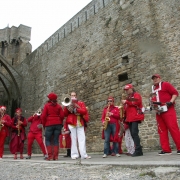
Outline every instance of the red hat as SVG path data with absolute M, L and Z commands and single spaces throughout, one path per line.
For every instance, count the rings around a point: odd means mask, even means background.
M 6 110 L 6 107 L 4 106 L 0 106 L 0 107 L 2 110 Z
M 114 101 L 114 99 L 111 95 L 109 98 L 108 96 L 108 100 L 110 100 Z
M 47 97 L 51 100 L 56 100 L 57 99 L 57 95 L 56 94 L 52 92 L 53 93 L 50 93 Z
M 22 112 L 22 109 L 21 108 L 17 108 L 15 111 L 17 114 L 18 111 Z
M 133 85 L 131 84 L 127 84 L 126 86 L 125 84 L 124 90 L 133 89 Z
M 159 74 L 155 74 L 152 76 L 152 80 L 154 77 L 161 78 Z

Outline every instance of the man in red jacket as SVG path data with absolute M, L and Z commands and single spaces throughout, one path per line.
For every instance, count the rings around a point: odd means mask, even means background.
M 2 159 L 4 151 L 4 145 L 6 137 L 9 136 L 9 132 L 8 128 L 11 127 L 11 118 L 10 116 L 6 114 L 6 108 L 5 106 L 1 106 L 0 109 L 0 159 Z
M 76 92 L 71 92 L 71 95 L 70 93 L 72 103 L 69 107 L 65 107 L 64 110 L 64 114 L 66 118 L 66 122 L 71 133 L 71 158 L 73 159 L 77 159 L 79 156 L 79 154 L 77 146 L 77 142 L 78 142 L 81 159 L 90 159 L 91 157 L 87 155 L 86 150 L 86 142 L 84 128 L 84 120 L 86 119 L 85 117 L 87 114 L 88 113 L 84 102 L 80 101 L 78 101 Z M 64 131 L 68 130 L 65 127 L 64 126 Z M 84 119 L 83 117 L 84 115 Z
M 28 134 L 27 138 L 28 142 L 28 149 L 27 147 L 28 157 L 25 159 L 31 159 L 32 149 L 32 145 L 34 140 L 36 139 L 36 140 L 40 147 L 42 152 L 43 152 L 45 159 L 48 158 L 42 136 L 42 127 L 43 129 L 41 115 L 41 110 L 40 110 L 32 116 L 28 118 L 28 122 L 31 123 Z
M 48 153 L 48 158 L 45 160 L 58 160 L 59 148 L 59 136 L 62 128 L 62 124 L 64 117 L 64 113 L 62 107 L 57 102 L 57 96 L 55 93 L 51 92 L 47 97 L 49 98 L 48 102 L 45 104 L 43 109 L 42 116 L 43 127 L 45 127 L 45 140 L 46 146 Z
M 139 131 L 138 124 L 142 121 L 144 120 L 144 115 L 142 111 L 143 106 L 142 103 L 142 98 L 140 94 L 135 91 L 133 85 L 131 84 L 127 84 L 124 88 L 125 91 L 127 95 L 127 99 L 125 100 L 121 100 L 125 107 L 124 109 L 125 109 L 126 120 L 124 121 L 128 122 L 130 131 L 135 145 L 135 151 L 132 155 L 132 157 L 141 156 L 143 155 L 142 148 L 141 143 L 140 145 Z
M 160 142 L 162 150 L 159 154 L 160 155 L 167 155 L 171 154 L 171 149 L 169 143 L 168 131 L 169 131 L 176 145 L 177 150 L 177 154 L 180 154 L 180 133 L 177 121 L 176 113 L 175 108 L 175 101 L 178 95 L 178 91 L 169 83 L 167 82 L 163 82 L 159 74 L 155 74 L 152 76 L 153 84 L 152 89 L 152 93 L 157 94 L 154 98 L 152 103 L 156 103 L 154 102 L 156 101 L 162 104 L 157 105 L 157 109 L 158 108 L 162 110 L 158 111 L 157 110 L 156 117 L 158 127 L 158 131 L 160 139 Z

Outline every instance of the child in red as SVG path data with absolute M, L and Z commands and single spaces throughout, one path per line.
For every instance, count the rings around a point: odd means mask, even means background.
M 44 142 L 43 144 L 42 131 L 42 127 L 43 129 L 41 115 L 41 110 L 39 110 L 38 113 L 37 113 L 32 116 L 28 118 L 28 122 L 31 123 L 29 130 L 27 140 L 28 138 L 28 145 L 27 143 L 28 147 L 27 146 L 28 157 L 25 159 L 31 159 L 32 150 L 32 146 L 35 139 L 36 140 L 40 147 L 43 154 L 44 154 L 45 160 L 48 156 L 45 148 Z
M 25 118 L 22 115 L 22 111 L 19 107 L 18 109 L 16 109 L 15 113 L 15 117 L 13 118 L 12 119 L 11 125 L 12 129 L 12 133 L 10 143 L 10 150 L 13 155 L 14 153 L 14 159 L 17 159 L 17 152 L 20 152 L 20 159 L 23 159 L 23 155 L 24 143 L 25 139 L 26 141 L 25 127 L 27 126 L 27 122 Z

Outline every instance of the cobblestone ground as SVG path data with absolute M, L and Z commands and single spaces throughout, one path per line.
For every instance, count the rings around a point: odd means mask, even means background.
M 24 162 L 8 162 L 2 161 L 0 164 L 0 180 L 10 180 L 8 179 L 15 180 L 132 180 L 130 179 L 137 180 L 174 180 L 180 180 L 180 169 L 175 172 L 167 174 L 161 174 L 157 176 L 152 170 L 152 167 L 148 168 L 124 168 L 119 166 L 103 165 L 88 165 L 66 164 L 56 164 Z

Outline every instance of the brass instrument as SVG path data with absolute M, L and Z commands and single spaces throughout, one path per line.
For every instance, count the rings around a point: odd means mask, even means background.
M 1 114 L 0 121 L 0 132 L 3 126 L 4 128 L 4 124 L 2 123 L 2 119 L 4 115 L 5 114 Z
M 122 120 L 124 117 L 124 107 L 122 103 L 121 103 L 119 107 L 118 105 L 118 108 L 120 112 L 120 119 Z M 121 99 L 122 100 L 126 100 L 127 99 L 127 95 L 126 94 L 122 94 Z
M 37 111 L 33 112 L 35 111 L 25 110 L 25 113 L 32 114 L 33 114 L 33 117 L 35 115 L 40 116 L 42 113 L 42 107 L 39 107 Z
M 20 117 L 18 117 L 18 123 L 17 121 L 18 127 L 18 136 L 20 136 L 20 125 L 21 127 L 20 122 Z
M 67 108 L 72 114 L 74 107 L 74 106 L 72 102 L 71 96 L 67 94 L 65 94 L 62 98 L 62 102 L 61 102 L 63 106 L 67 107 Z
M 123 121 L 125 116 L 124 113 L 124 106 L 121 102 L 120 106 L 118 106 L 118 107 L 120 114 L 120 119 L 119 123 L 120 125 L 119 136 L 121 137 L 125 131 L 124 125 L 122 121 L 122 119 Z M 123 93 L 121 97 L 121 100 L 126 100 L 127 99 L 127 95 Z
M 107 126 L 110 120 L 110 116 L 109 118 L 108 116 L 110 105 L 109 105 L 107 109 L 106 115 L 103 127 L 104 130 L 108 129 L 107 128 Z

